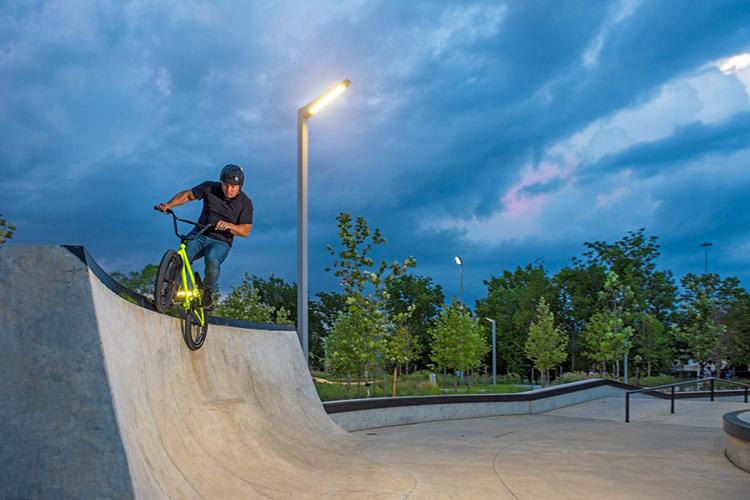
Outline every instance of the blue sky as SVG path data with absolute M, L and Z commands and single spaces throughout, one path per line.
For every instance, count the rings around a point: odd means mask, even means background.
M 37 1 L 0 1 L 0 212 L 18 226 L 14 244 L 83 244 L 108 271 L 129 271 L 158 260 L 166 247 L 176 242 L 168 219 L 150 209 L 178 191 L 216 177 L 222 165 L 232 162 L 246 167 L 246 189 L 257 209 L 251 238 L 238 240 L 223 269 L 222 289 L 238 284 L 244 272 L 294 279 L 296 262 L 296 109 L 344 77 L 353 84 L 341 98 L 310 121 L 310 262 L 312 291 L 336 288 L 335 279 L 322 270 L 330 261 L 324 245 L 337 242 L 335 216 L 342 211 L 364 216 L 389 239 L 378 255 L 388 260 L 416 257 L 416 273 L 432 276 L 450 296 L 458 293 L 458 273 L 452 257 L 459 253 L 465 261 L 465 299 L 483 296 L 482 279 L 541 258 L 553 272 L 583 250 L 583 241 L 614 240 L 641 226 L 660 238 L 663 254 L 658 264 L 680 275 L 703 271 L 702 241 L 712 241 L 709 269 L 748 282 L 750 258 L 747 200 L 750 195 L 750 7 L 746 1 L 510 1 L 506 2 L 364 1 Z M 196 218 L 200 207 L 196 202 L 181 212 Z

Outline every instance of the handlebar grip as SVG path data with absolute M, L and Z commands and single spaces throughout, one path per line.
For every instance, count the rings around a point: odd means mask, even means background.
M 173 209 L 168 209 L 162 213 L 173 214 L 175 213 L 171 210 Z M 154 206 L 153 209 L 157 211 L 162 211 L 157 207 L 159 206 Z

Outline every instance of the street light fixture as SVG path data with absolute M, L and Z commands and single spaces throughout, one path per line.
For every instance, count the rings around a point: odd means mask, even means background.
M 351 82 L 347 79 L 334 86 L 325 93 L 307 104 L 298 110 L 298 200 L 297 263 L 297 326 L 298 334 L 306 363 L 308 359 L 308 219 L 308 119 L 318 112 L 348 88 Z
M 459 302 L 463 308 L 463 265 L 462 258 L 459 256 L 455 256 L 454 260 L 459 267 L 459 275 L 460 287 Z
M 496 376 L 497 372 L 496 365 L 496 320 L 489 318 L 483 318 L 492 324 L 492 379 L 493 387 L 497 386 L 496 385 Z

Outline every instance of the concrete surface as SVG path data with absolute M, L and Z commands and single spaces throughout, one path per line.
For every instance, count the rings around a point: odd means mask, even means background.
M 410 474 L 369 461 L 362 455 L 363 441 L 341 430 L 325 414 L 303 360 L 295 332 L 246 330 L 212 325 L 203 349 L 191 353 L 181 338 L 179 321 L 131 304 L 112 293 L 78 259 L 62 247 L 2 247 L 0 251 L 0 317 L 2 328 L 0 410 L 4 425 L 0 441 L 0 498 L 372 498 L 372 478 L 377 478 L 377 494 L 385 498 L 399 498 L 414 486 Z
M 720 418 L 713 426 L 706 410 L 690 411 L 692 401 L 678 401 L 678 421 L 658 413 L 668 409 L 667 401 L 654 401 L 660 409 L 634 400 L 633 424 L 622 423 L 622 398 L 605 398 L 540 414 L 467 419 L 391 427 L 347 434 L 325 414 L 303 360 L 295 332 L 251 330 L 212 325 L 204 348 L 191 353 L 182 342 L 179 321 L 131 304 L 113 293 L 64 248 L 0 247 L 0 415 L 4 423 L 0 436 L 0 498 L 525 498 L 748 498 L 750 476 L 725 460 Z
M 641 421 L 625 424 L 622 420 L 622 401 L 606 398 L 542 414 L 483 418 L 418 424 L 356 432 L 370 441 L 365 453 L 368 457 L 409 471 L 418 483 L 408 498 L 537 499 L 747 499 L 750 491 L 750 476 L 730 463 L 723 455 L 724 441 L 720 417 L 710 427 L 695 410 L 679 424 L 660 418 L 654 408 L 650 417 L 641 411 Z M 617 412 L 620 419 L 608 418 Z
M 104 492 L 115 498 L 133 496 L 127 463 L 112 404 L 86 266 L 67 251 L 57 247 L 23 247 L 3 246 L 0 250 L 0 419 L 3 423 L 0 432 L 0 498 L 94 498 Z
M 724 417 L 724 429 L 726 436 L 726 458 L 739 468 L 750 473 L 750 410 L 743 409 L 740 411 L 728 412 Z

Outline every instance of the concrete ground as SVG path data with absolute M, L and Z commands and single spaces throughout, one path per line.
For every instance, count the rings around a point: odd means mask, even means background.
M 369 442 L 363 454 L 371 460 L 396 467 L 412 476 L 413 488 L 407 498 L 623 499 L 644 498 L 749 499 L 750 495 L 750 475 L 733 466 L 724 456 L 725 437 L 721 427 L 721 414 L 749 406 L 736 402 L 679 401 L 674 416 L 669 416 L 669 401 L 641 399 L 633 401 L 630 424 L 623 422 L 623 400 L 619 398 L 604 398 L 542 414 L 494 417 L 418 424 L 356 432 Z

